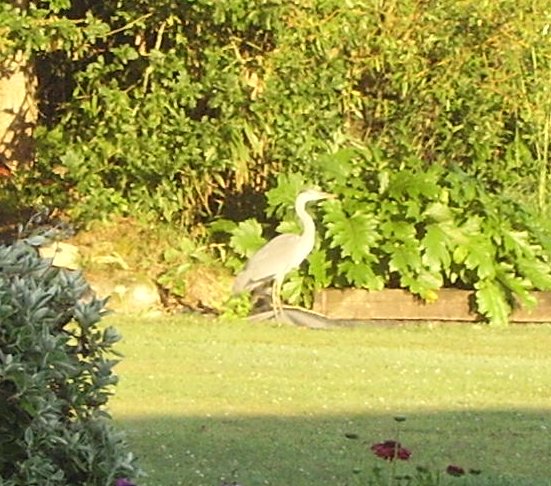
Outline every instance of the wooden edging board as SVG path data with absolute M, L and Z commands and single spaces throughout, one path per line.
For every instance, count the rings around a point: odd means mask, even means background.
M 313 310 L 333 319 L 360 320 L 406 320 L 439 321 L 465 321 L 469 322 L 480 321 L 481 317 L 473 310 L 474 292 L 455 289 L 440 289 L 437 301 L 428 304 L 404 289 L 387 289 L 372 292 L 361 289 L 326 289 L 316 294 Z M 527 323 L 546 322 L 551 322 L 551 292 L 533 292 L 539 304 L 532 310 L 524 309 L 515 309 L 511 316 L 511 322 Z

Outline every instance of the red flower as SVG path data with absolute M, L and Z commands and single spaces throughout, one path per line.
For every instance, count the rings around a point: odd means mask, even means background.
M 377 443 L 371 446 L 371 450 L 373 451 L 375 455 L 383 459 L 391 461 L 395 459 L 408 460 L 411 455 L 411 451 L 409 449 L 402 447 L 400 443 L 393 440 L 388 440 L 381 443 Z
M 447 473 L 453 476 L 460 477 L 458 476 L 462 476 L 465 474 L 465 470 L 462 467 L 454 465 L 449 465 L 446 470 Z

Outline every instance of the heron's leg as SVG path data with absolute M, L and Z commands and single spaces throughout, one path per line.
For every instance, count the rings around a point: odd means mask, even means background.
M 282 313 L 281 292 L 281 282 L 274 280 L 272 288 L 272 308 L 274 313 L 274 317 L 277 319 Z
M 274 316 L 276 319 L 278 315 L 278 310 L 277 297 L 278 299 L 277 292 L 277 281 L 274 280 L 272 284 L 272 288 L 271 303 Z

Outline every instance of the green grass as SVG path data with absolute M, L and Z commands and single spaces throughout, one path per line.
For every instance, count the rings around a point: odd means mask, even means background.
M 366 485 L 374 466 L 387 466 L 368 451 L 371 443 L 395 437 L 394 415 L 405 415 L 400 441 L 413 452 L 411 459 L 398 465 L 400 473 L 411 473 L 418 464 L 442 471 L 449 463 L 482 470 L 481 476 L 465 478 L 443 477 L 445 484 L 530 485 L 551 485 L 551 326 L 516 326 L 497 330 L 473 325 L 364 327 L 315 331 L 290 327 L 179 318 L 112 318 L 108 322 L 118 328 L 125 337 L 117 348 L 126 356 L 117 368 L 121 383 L 109 406 L 119 427 L 126 431 L 131 446 L 149 476 L 140 480 L 140 486 L 218 486 L 223 479 L 246 485 L 314 486 Z M 356 441 L 344 437 L 348 433 L 359 434 Z

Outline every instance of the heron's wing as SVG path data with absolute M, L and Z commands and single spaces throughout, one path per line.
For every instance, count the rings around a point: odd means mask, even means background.
M 295 234 L 282 234 L 273 239 L 266 244 L 255 254 L 250 259 L 242 272 L 238 274 L 235 280 L 232 292 L 237 293 L 244 290 L 252 290 L 268 280 L 279 278 L 282 279 L 287 272 L 293 268 L 299 265 L 303 258 L 297 262 L 297 250 L 301 245 L 301 239 L 299 235 Z

